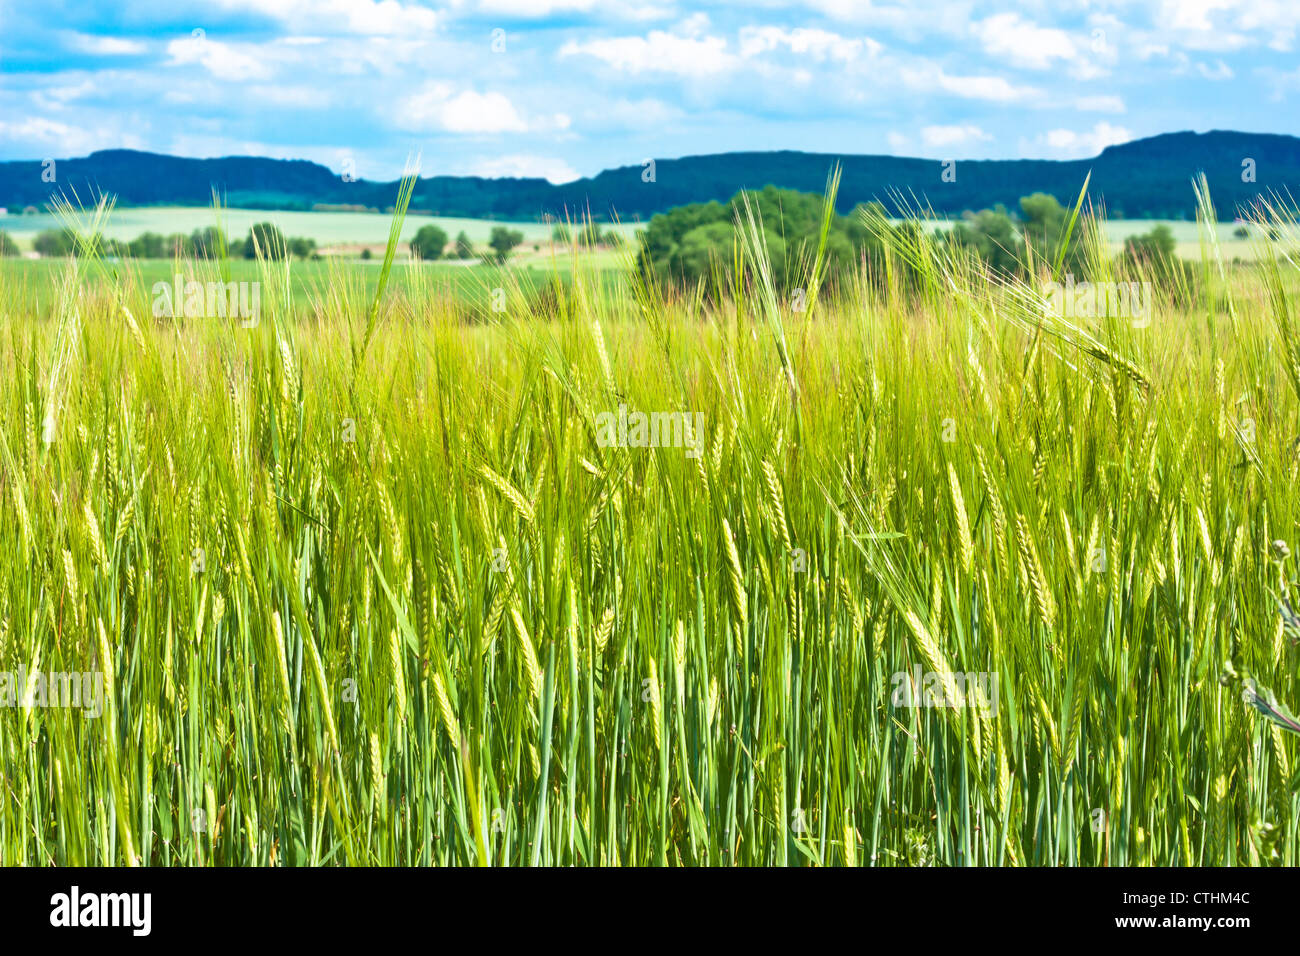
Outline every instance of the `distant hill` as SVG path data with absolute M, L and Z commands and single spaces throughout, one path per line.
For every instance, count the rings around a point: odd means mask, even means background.
M 1039 190 L 1071 205 L 1091 170 L 1090 196 L 1105 203 L 1109 217 L 1180 219 L 1196 215 L 1190 178 L 1205 172 L 1220 218 L 1230 218 L 1261 194 L 1300 195 L 1300 138 L 1283 135 L 1214 131 L 1170 133 L 1107 148 L 1097 157 L 1081 160 L 960 160 L 955 165 L 955 181 L 943 182 L 940 161 L 886 156 L 841 155 L 784 151 L 728 153 L 656 160 L 654 182 L 644 182 L 642 165 L 621 167 L 559 186 L 540 178 L 431 177 L 419 180 L 411 208 L 443 216 L 527 220 L 589 209 L 596 219 L 640 220 L 684 203 L 727 199 L 739 189 L 769 185 L 820 192 L 834 162 L 844 170 L 837 206 L 843 211 L 875 198 L 895 210 L 894 197 L 903 196 L 946 216 L 1003 203 L 1013 209 L 1020 197 Z M 0 205 L 14 212 L 30 205 L 41 209 L 54 194 L 75 190 L 85 203 L 98 191 L 113 193 L 121 205 L 207 205 L 215 186 L 229 205 L 244 208 L 309 209 L 319 204 L 390 208 L 398 190 L 395 182 L 346 181 L 326 167 L 307 161 L 244 157 L 193 159 L 127 150 L 105 150 L 84 158 L 57 160 L 55 183 L 43 182 L 41 161 L 0 162 Z M 1243 182 L 1243 160 L 1254 160 L 1255 182 Z

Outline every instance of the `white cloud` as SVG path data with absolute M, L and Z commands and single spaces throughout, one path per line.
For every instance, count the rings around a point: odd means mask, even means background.
M 122 133 L 110 127 L 89 128 L 56 121 L 43 117 L 28 117 L 18 121 L 0 121 L 0 142 L 8 141 L 20 144 L 28 155 L 41 150 L 53 157 L 85 155 L 93 151 L 116 147 L 120 148 L 141 149 L 144 143 L 134 134 Z
M 1276 23 L 1278 30 L 1285 30 L 1285 23 L 1288 19 L 1293 26 L 1296 21 L 1294 14 L 1287 16 L 1285 4 L 1278 4 L 1263 0 L 1161 0 L 1158 11 L 1152 14 L 1153 24 L 1172 37 L 1177 45 L 1193 50 L 1213 50 L 1222 51 L 1237 50 L 1254 44 L 1253 38 L 1233 27 L 1243 27 L 1253 30 L 1266 26 L 1250 14 L 1250 8 L 1258 3 L 1267 8 L 1266 18 Z M 1271 26 L 1266 29 L 1270 34 L 1275 32 Z
M 271 16 L 298 29 L 309 23 L 320 32 L 375 35 L 403 35 L 434 30 L 438 17 L 434 11 L 422 6 L 401 3 L 396 0 L 216 0 L 217 5 L 228 10 L 237 10 Z
M 257 102 L 277 106 L 304 109 L 319 109 L 327 107 L 330 103 L 329 91 L 323 87 L 298 85 L 294 86 L 260 85 L 248 87 L 247 94 Z
M 871 0 L 804 0 L 800 5 L 834 20 L 886 29 L 903 37 L 914 40 L 924 35 L 937 33 L 955 36 L 965 32 L 973 4 L 970 0 L 897 0 L 893 3 L 882 4 Z
M 523 154 L 515 154 L 484 159 L 472 167 L 472 174 L 492 178 L 508 177 L 521 178 L 544 178 L 555 184 L 570 182 L 581 177 L 566 161 L 558 158 Z
M 1159 19 L 1166 23 L 1170 29 L 1206 32 L 1213 30 L 1212 14 L 1218 11 L 1228 11 L 1242 5 L 1240 0 L 1162 0 Z
M 1065 128 L 1059 128 L 1048 132 L 1043 139 L 1046 145 L 1054 150 L 1074 156 L 1093 156 L 1101 152 L 1105 147 L 1130 141 L 1134 137 L 1130 130 L 1101 121 L 1090 130 L 1080 130 Z
M 417 129 L 435 127 L 452 132 L 479 133 L 524 132 L 528 127 L 509 99 L 502 94 L 494 92 L 483 93 L 467 90 L 454 95 L 448 84 L 434 84 L 408 99 L 403 106 L 402 113 L 408 127 Z
M 513 17 L 528 18 L 544 18 L 558 13 L 577 12 L 590 12 L 597 4 L 597 0 L 480 0 L 478 8 L 481 12 L 501 14 Z
M 168 65 L 201 65 L 215 78 L 232 81 L 261 80 L 268 79 L 273 72 L 265 60 L 226 43 L 210 39 L 201 34 L 171 41 L 165 49 L 171 58 Z
M 101 86 L 88 79 L 72 85 L 53 86 L 34 94 L 34 98 L 43 104 L 57 108 L 73 100 L 80 99 L 101 90 Z
M 1123 98 L 1113 95 L 1095 95 L 1080 97 L 1075 100 L 1075 108 L 1081 111 L 1090 112 L 1100 112 L 1121 114 L 1127 111 Z
M 903 68 L 899 72 L 899 76 L 908 87 L 921 92 L 941 90 L 963 98 L 984 100 L 996 102 L 1012 102 L 1041 97 L 1041 90 L 1033 87 L 1014 85 L 1004 78 L 996 76 L 952 76 L 932 63 L 924 66 Z
M 987 54 L 1009 61 L 1014 64 L 1035 69 L 1048 69 L 1054 60 L 1070 61 L 1076 57 L 1075 43 L 1065 31 L 1054 28 L 1045 28 L 1020 18 L 1018 13 L 1001 13 L 973 24 L 973 30 Z
M 974 30 L 987 54 L 1036 70 L 1047 70 L 1054 60 L 1073 60 L 1075 56 L 1075 44 L 1065 30 L 1058 30 L 1053 27 L 1042 27 L 1021 18 L 1019 13 L 1000 13 L 974 24 Z
M 869 38 L 848 38 L 832 32 L 819 29 L 801 28 L 790 30 L 769 26 L 760 27 L 748 26 L 740 30 L 740 55 L 749 58 L 784 47 L 797 56 L 810 57 L 813 61 L 821 62 L 828 59 L 843 62 L 855 60 L 865 51 L 873 56 L 884 48 L 879 43 Z
M 990 135 L 977 126 L 968 125 L 933 125 L 924 127 L 921 131 L 922 139 L 926 146 L 937 147 L 953 146 L 975 141 L 992 139 Z
M 1225 80 L 1233 78 L 1234 74 L 1232 70 L 1222 59 L 1218 59 L 1214 67 L 1210 67 L 1200 61 L 1196 65 L 1198 73 L 1204 78 L 1211 80 Z
M 509 98 L 498 92 L 478 92 L 470 88 L 458 92 L 448 83 L 432 83 L 401 103 L 396 117 L 397 123 L 402 128 L 419 131 L 441 130 L 454 133 L 479 134 L 514 133 L 567 130 L 572 120 L 565 112 L 525 119 Z
M 70 46 L 79 51 L 101 56 L 140 55 L 148 49 L 144 42 L 125 38 L 101 36 L 79 33 L 71 33 L 68 40 Z
M 581 42 L 570 40 L 560 50 L 560 58 L 581 55 L 594 56 L 620 72 L 634 74 L 657 72 L 696 77 L 723 73 L 735 68 L 739 62 L 735 56 L 727 52 L 725 39 L 712 36 L 687 36 L 656 30 L 643 37 L 619 37 Z

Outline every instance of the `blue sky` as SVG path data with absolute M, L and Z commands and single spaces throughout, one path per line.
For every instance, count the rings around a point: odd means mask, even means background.
M 193 156 L 252 155 L 311 159 L 371 180 L 396 178 L 410 153 L 420 153 L 423 174 L 528 175 L 561 181 L 644 160 L 743 149 L 790 149 L 950 158 L 1089 157 L 1108 144 L 1185 128 L 1300 133 L 1300 0 L 1181 0 L 1026 3 L 836 0 L 687 3 L 670 0 L 487 0 L 429 3 L 412 0 L 234 0 L 80 3 L 63 0 L 0 0 L 0 159 L 66 158 L 116 146 Z

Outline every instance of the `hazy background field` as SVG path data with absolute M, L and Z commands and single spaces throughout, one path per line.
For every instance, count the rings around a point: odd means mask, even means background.
M 360 245 L 384 246 L 393 219 L 390 212 L 309 212 L 226 208 L 221 211 L 221 224 L 232 238 L 245 236 L 254 223 L 273 222 L 288 236 L 311 238 L 321 247 Z M 108 238 L 129 241 L 147 231 L 161 234 L 188 233 L 217 223 L 211 207 L 115 208 L 104 232 Z M 553 224 L 536 221 L 523 222 L 407 215 L 402 231 L 402 241 L 407 242 L 425 225 L 434 224 L 443 228 L 452 239 L 463 230 L 474 243 L 486 243 L 493 227 L 504 226 L 523 232 L 526 241 L 517 251 L 524 254 L 533 244 L 550 241 Z M 11 234 L 24 250 L 31 250 L 33 238 L 42 231 L 62 228 L 66 225 L 56 214 L 15 215 L 0 216 L 0 229 Z M 620 224 L 607 227 L 630 238 L 635 234 L 636 224 Z
M 222 209 L 222 226 L 232 238 L 245 236 L 254 223 L 273 221 L 287 236 L 313 238 L 324 252 L 359 252 L 363 246 L 381 247 L 387 238 L 392 216 L 382 212 L 309 212 L 245 209 Z M 215 224 L 213 209 L 204 207 L 115 208 L 104 232 L 108 238 L 129 241 L 147 231 L 161 234 L 188 233 Z M 474 243 L 486 243 L 492 228 L 503 225 L 523 232 L 525 239 L 514 255 L 525 262 L 539 251 L 532 247 L 549 243 L 553 224 L 536 221 L 508 221 L 407 215 L 401 238 L 407 243 L 423 225 L 436 224 L 453 238 L 463 230 Z M 1115 219 L 1105 225 L 1113 250 L 1118 251 L 1127 237 L 1144 234 L 1162 222 L 1175 233 L 1180 257 L 1195 258 L 1199 253 L 1196 222 L 1186 221 Z M 31 250 L 34 237 L 43 230 L 60 229 L 65 225 L 55 214 L 15 215 L 0 216 L 0 229 L 10 234 L 24 251 Z M 1233 237 L 1237 224 L 1224 222 L 1218 227 L 1224 258 L 1254 259 L 1252 240 Z M 630 240 L 640 227 L 639 223 L 624 223 L 607 226 Z

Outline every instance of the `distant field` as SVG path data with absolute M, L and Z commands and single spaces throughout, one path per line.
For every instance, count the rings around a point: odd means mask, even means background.
M 383 213 L 325 212 L 302 212 L 273 210 L 227 209 L 221 212 L 224 227 L 230 236 L 245 236 L 254 222 L 273 221 L 287 236 L 313 238 L 320 247 L 381 245 L 386 241 L 392 217 Z M 200 207 L 156 207 L 116 209 L 105 232 L 111 238 L 128 241 L 147 231 L 163 234 L 186 233 L 215 224 L 213 210 Z M 462 229 L 474 243 L 485 244 L 493 227 L 504 225 L 523 232 L 526 241 L 517 252 L 528 259 L 534 245 L 549 240 L 552 225 L 540 222 L 515 222 L 408 215 L 402 231 L 403 241 L 409 241 L 422 226 L 433 223 L 442 227 L 453 239 Z M 0 218 L 0 229 L 12 235 L 23 249 L 30 249 L 33 237 L 42 230 L 62 227 L 62 222 L 52 214 L 25 216 L 11 214 Z M 1154 220 L 1114 220 L 1106 223 L 1107 234 L 1117 250 L 1127 237 L 1148 232 L 1158 223 Z M 1254 259 L 1253 241 L 1233 238 L 1234 223 L 1221 223 L 1219 236 L 1225 258 Z M 1178 255 L 1189 259 L 1199 256 L 1197 227 L 1194 222 L 1168 221 L 1178 242 Z M 613 227 L 630 239 L 641 224 L 629 223 Z
M 313 238 L 322 247 L 341 244 L 382 245 L 387 239 L 392 216 L 382 213 L 333 212 L 308 212 L 243 209 L 222 209 L 221 223 L 230 236 L 245 236 L 255 222 L 273 221 L 287 236 Z M 216 223 L 212 208 L 196 207 L 120 208 L 114 211 L 105 232 L 110 239 L 131 240 L 147 231 L 163 234 L 189 233 Z M 503 225 L 523 232 L 526 245 L 550 239 L 552 225 L 540 222 L 520 222 L 407 215 L 402 232 L 403 241 L 409 241 L 423 225 L 438 224 L 453 238 L 463 230 L 475 243 L 485 243 L 494 227 Z M 60 228 L 65 224 L 54 214 L 43 213 L 35 215 L 9 215 L 0 217 L 0 229 L 12 235 L 23 249 L 30 249 L 33 237 L 43 230 Z M 614 227 L 630 238 L 637 227 L 634 223 Z
M 410 288 L 417 278 L 416 270 L 424 274 L 418 285 L 421 295 L 442 294 L 462 302 L 486 301 L 492 289 L 505 285 L 533 291 L 550 282 L 556 273 L 566 283 L 573 266 L 572 256 L 534 254 L 529 247 L 528 257 L 514 257 L 506 279 L 500 268 L 474 260 L 469 262 L 449 261 L 414 265 L 409 262 L 398 262 L 390 286 L 396 293 Z M 47 308 L 53 303 L 58 279 L 65 274 L 69 260 L 61 259 L 0 259 L 0 288 L 4 289 L 5 308 L 18 312 Z M 293 261 L 289 280 L 295 305 L 325 300 L 332 282 L 343 280 L 368 296 L 374 295 L 381 272 L 379 258 L 367 262 L 331 260 Z M 87 274 L 87 282 L 98 285 L 105 277 L 113 283 L 131 277 L 144 289 L 152 289 L 157 282 L 171 282 L 176 269 L 170 260 L 125 260 L 106 262 L 107 277 L 92 268 Z M 230 281 L 240 282 L 260 281 L 263 277 L 256 261 L 237 259 L 231 261 Z M 602 250 L 582 253 L 583 269 L 608 270 L 616 264 L 616 253 Z M 612 286 L 620 285 L 615 274 L 607 271 Z M 186 277 L 190 279 L 193 263 L 186 263 Z
M 1199 238 L 1196 223 L 1191 221 L 1174 221 L 1118 219 L 1104 222 L 1105 232 L 1113 248 L 1118 252 L 1127 238 L 1149 232 L 1160 223 L 1169 226 L 1177 242 L 1177 255 L 1187 259 L 1197 259 L 1200 255 Z M 1231 222 L 1221 222 L 1218 226 L 1218 237 L 1223 257 L 1230 261 L 1235 258 L 1252 261 L 1257 255 L 1253 239 L 1236 239 L 1233 234 L 1240 224 Z

